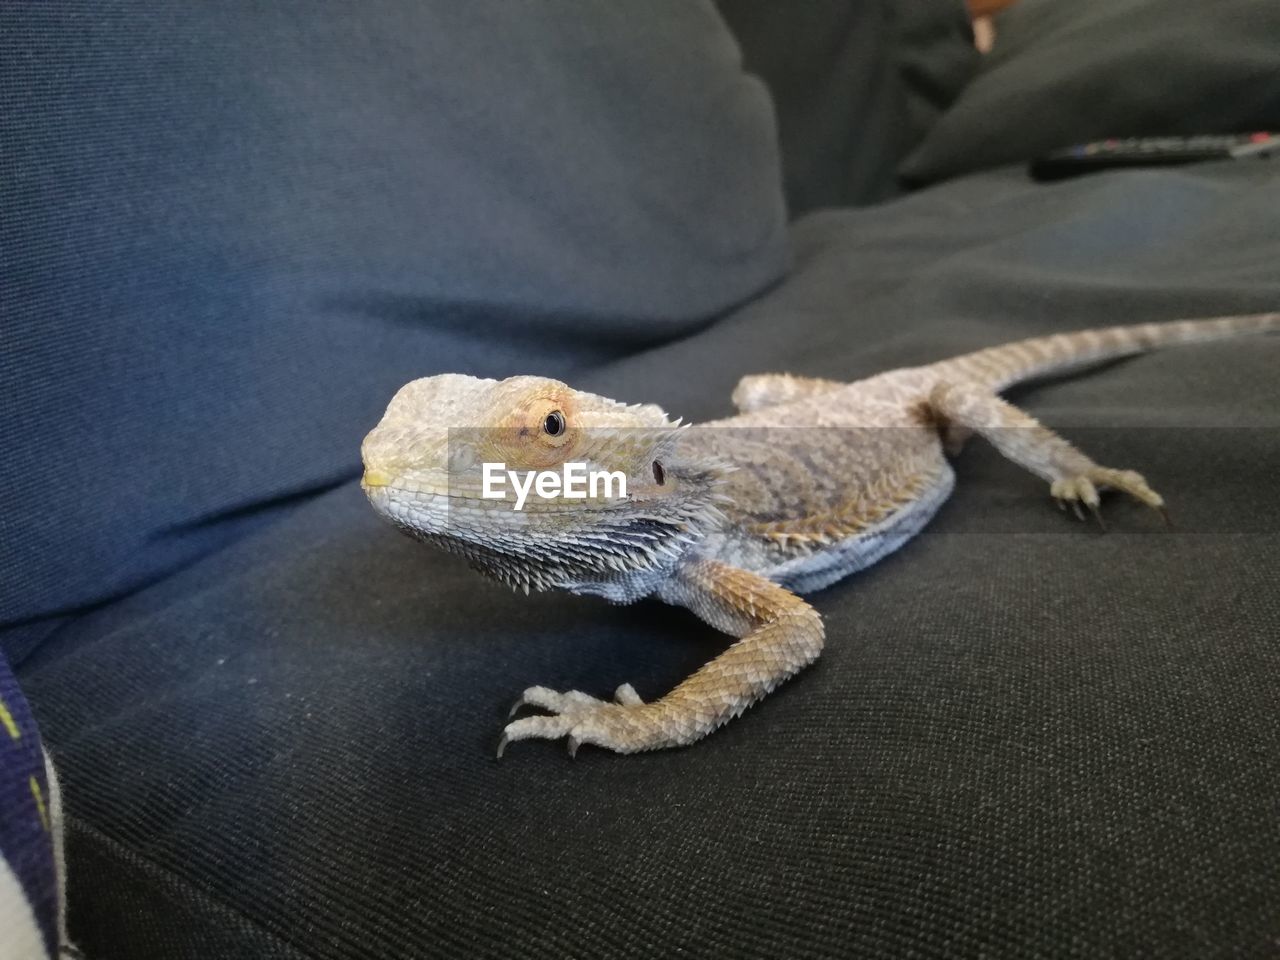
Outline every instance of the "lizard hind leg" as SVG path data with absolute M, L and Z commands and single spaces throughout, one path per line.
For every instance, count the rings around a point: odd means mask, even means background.
M 687 607 L 713 626 L 740 637 L 732 646 L 656 701 L 644 702 L 628 683 L 618 688 L 612 703 L 575 690 L 563 694 L 540 686 L 526 689 L 513 708 L 513 714 L 524 706 L 536 706 L 549 714 L 522 717 L 507 724 L 498 745 L 499 758 L 509 743 L 524 739 L 566 739 L 570 755 L 575 755 L 580 743 L 590 743 L 622 754 L 692 744 L 737 715 L 820 655 L 824 633 L 821 619 L 815 610 L 794 594 L 758 575 L 715 561 L 696 561 L 681 568 L 661 591 L 662 599 Z
M 968 382 L 944 382 L 937 383 L 931 392 L 929 403 L 939 417 L 949 424 L 982 435 L 1007 458 L 1049 481 L 1051 495 L 1063 506 L 1070 504 L 1078 517 L 1083 517 L 1081 505 L 1093 512 L 1101 524 L 1099 490 L 1118 489 L 1163 514 L 1164 501 L 1138 472 L 1103 467 L 1029 415 L 982 386 Z

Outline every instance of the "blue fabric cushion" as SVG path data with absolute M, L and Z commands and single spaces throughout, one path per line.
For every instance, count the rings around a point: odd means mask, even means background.
M 57 624 L 50 616 L 125 593 L 236 538 L 280 505 L 354 474 L 360 439 L 400 382 L 437 371 L 558 373 L 687 332 L 776 279 L 785 267 L 784 215 L 771 106 L 761 83 L 742 71 L 737 46 L 709 1 L 653 0 L 642 12 L 601 0 L 374 2 L 195 3 L 165 10 L 139 0 L 80 2 L 0 5 L 0 88 L 10 93 L 0 117 L 0 275 L 5 279 L 0 318 L 0 626 L 26 624 L 7 644 L 17 657 Z

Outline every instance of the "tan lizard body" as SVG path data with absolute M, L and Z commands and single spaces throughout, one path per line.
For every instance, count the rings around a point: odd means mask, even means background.
M 501 382 L 449 374 L 414 381 L 400 390 L 364 444 L 365 490 L 375 508 L 411 535 L 466 556 L 480 571 L 524 589 L 559 588 L 627 603 L 649 594 L 690 609 L 714 627 L 739 639 L 725 651 L 660 699 L 644 703 L 629 685 L 619 687 L 613 701 L 533 686 L 516 703 L 548 711 L 510 721 L 499 742 L 567 737 L 571 753 L 587 742 L 623 753 L 690 744 L 747 708 L 819 655 L 825 638 L 820 616 L 798 595 L 822 588 L 894 551 L 922 528 L 950 494 L 955 479 L 947 458 L 973 433 L 981 434 L 1010 459 L 1044 478 L 1058 501 L 1098 513 L 1100 489 L 1118 489 L 1159 510 L 1164 502 L 1138 473 L 1100 466 L 997 394 L 1016 382 L 1158 347 L 1279 330 L 1280 313 L 1075 332 L 1017 342 L 922 367 L 896 370 L 850 384 L 782 375 L 746 376 L 733 393 L 738 416 L 684 428 L 655 406 L 628 406 L 539 377 L 515 377 Z M 484 463 L 499 463 L 515 471 L 554 470 L 573 462 L 626 475 L 627 496 L 530 496 L 523 506 L 482 496 Z

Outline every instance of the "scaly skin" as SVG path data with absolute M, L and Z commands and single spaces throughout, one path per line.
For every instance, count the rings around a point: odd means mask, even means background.
M 363 445 L 364 488 L 375 509 L 409 534 L 465 556 L 479 571 L 523 589 L 563 589 L 628 603 L 649 594 L 689 609 L 737 642 L 663 697 L 646 704 L 628 683 L 618 688 L 613 701 L 540 687 L 525 689 L 512 713 L 527 705 L 547 712 L 511 720 L 502 733 L 498 754 L 513 740 L 566 738 L 572 754 L 585 742 L 623 753 L 691 744 L 747 708 L 819 656 L 825 638 L 820 615 L 798 595 L 822 588 L 894 551 L 924 526 L 951 491 L 955 479 L 946 457 L 977 432 L 1006 456 L 1045 479 L 1058 502 L 1099 514 L 1099 490 L 1117 489 L 1158 510 L 1164 502 L 1139 473 L 1102 467 L 996 394 L 1014 383 L 1152 348 L 1280 330 L 1280 313 L 1075 332 L 1007 344 L 927 366 L 893 371 L 850 384 L 778 374 L 745 377 L 732 394 L 739 415 L 695 427 L 682 427 L 654 405 L 628 406 L 539 377 L 515 377 L 500 382 L 450 374 L 413 381 L 399 391 Z M 529 498 L 520 512 L 511 501 L 481 497 L 484 462 L 501 462 L 514 471 L 555 470 L 568 461 L 626 474 L 627 497 Z

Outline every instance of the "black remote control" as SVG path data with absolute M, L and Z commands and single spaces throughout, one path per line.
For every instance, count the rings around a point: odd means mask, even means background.
M 1256 132 L 1236 135 L 1210 135 L 1183 137 L 1151 137 L 1115 138 L 1058 150 L 1032 161 L 1029 170 L 1035 179 L 1045 181 L 1057 180 L 1106 169 L 1183 164 L 1208 160 L 1258 158 L 1280 155 L 1280 134 Z

